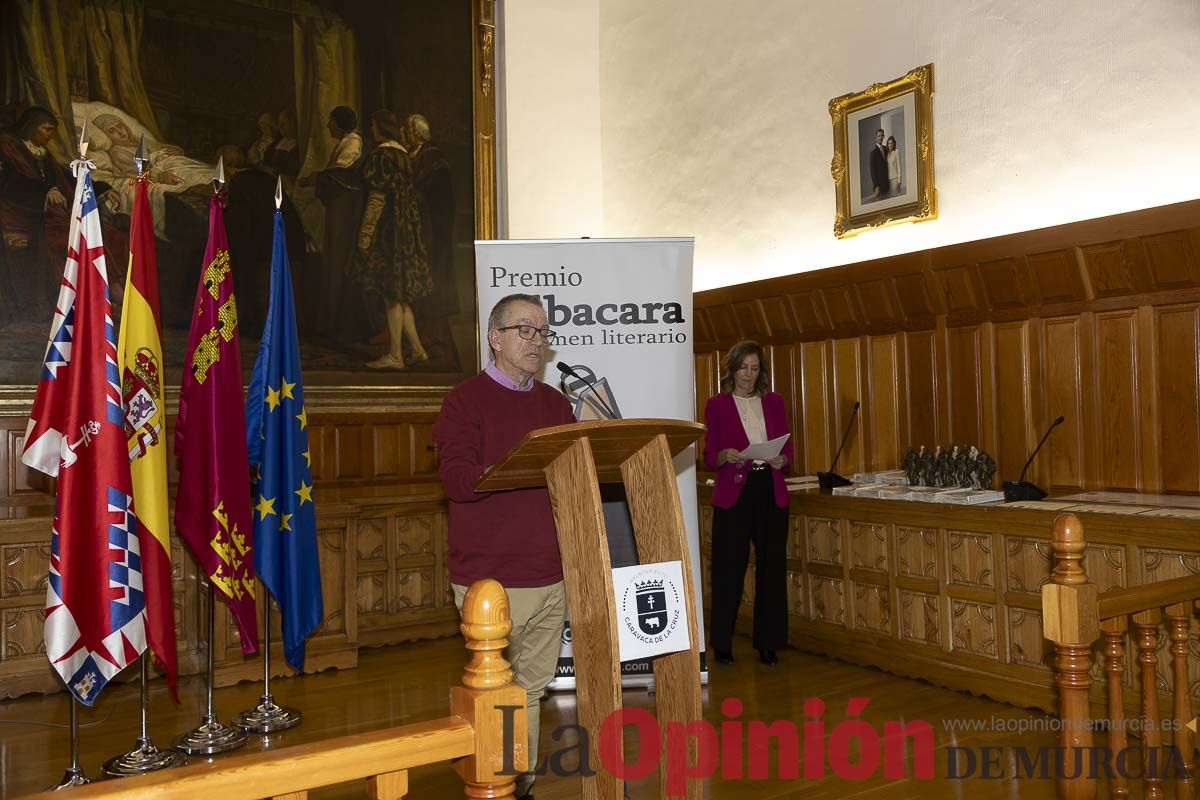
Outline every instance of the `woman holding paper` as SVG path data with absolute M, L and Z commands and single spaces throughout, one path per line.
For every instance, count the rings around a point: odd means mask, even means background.
M 778 664 L 777 651 L 787 643 L 786 551 L 789 497 L 783 473 L 790 467 L 792 451 L 784 402 L 780 395 L 770 390 L 770 379 L 762 347 L 752 340 L 735 344 L 725 359 L 720 393 L 708 399 L 705 411 L 706 430 L 704 456 L 706 467 L 718 473 L 712 496 L 713 509 L 711 573 L 712 606 L 710 611 L 711 641 L 717 663 L 733 663 L 732 641 L 751 543 L 755 550 L 756 570 L 753 640 L 763 664 Z M 761 445 L 757 454 L 760 458 L 747 457 L 746 450 L 753 445 Z

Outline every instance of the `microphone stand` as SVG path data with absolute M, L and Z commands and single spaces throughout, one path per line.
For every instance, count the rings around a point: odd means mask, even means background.
M 836 465 L 844 448 L 853 426 L 854 421 L 861 404 L 857 400 L 853 407 L 851 416 L 838 449 L 835 454 L 829 472 L 817 472 L 819 488 L 828 490 L 837 487 L 849 485 L 853 482 L 835 472 Z
M 1024 481 L 1027 470 L 1053 430 L 1064 422 L 1065 416 L 1060 416 L 1053 421 L 1027 460 L 1017 481 L 1005 481 L 1003 485 L 1005 500 L 1009 502 L 1017 501 L 1040 500 L 1047 496 L 1047 492 L 1035 484 Z

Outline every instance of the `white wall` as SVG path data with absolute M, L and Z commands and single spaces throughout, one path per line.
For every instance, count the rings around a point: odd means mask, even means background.
M 506 0 L 509 235 L 574 236 L 601 226 L 592 236 L 696 235 L 696 290 L 856 261 L 1200 197 L 1200 103 L 1193 88 L 1200 69 L 1200 2 L 1196 0 L 929 0 L 897 4 L 862 0 L 759 0 L 735 4 L 722 0 Z M 935 69 L 934 134 L 939 220 L 867 232 L 841 242 L 833 236 L 832 130 L 827 101 L 932 61 Z M 598 82 L 589 80 L 586 24 L 596 25 Z M 535 124 L 575 116 L 578 126 Z
M 602 235 L 603 213 L 601 183 L 599 32 L 599 0 L 502 0 L 497 12 L 503 49 L 499 56 L 503 107 L 498 112 L 499 173 L 506 184 L 501 188 L 502 238 L 597 237 Z

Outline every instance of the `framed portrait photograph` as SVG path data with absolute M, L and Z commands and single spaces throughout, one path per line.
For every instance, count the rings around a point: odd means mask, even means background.
M 936 219 L 936 190 L 934 186 L 931 105 L 933 90 L 933 64 L 927 64 L 889 82 L 874 84 L 863 91 L 834 98 L 829 104 L 834 136 L 834 154 L 831 167 L 836 193 L 835 235 L 840 238 L 854 235 L 864 229 L 902 222 Z

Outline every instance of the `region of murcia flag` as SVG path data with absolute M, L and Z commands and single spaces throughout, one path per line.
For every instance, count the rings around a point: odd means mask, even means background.
M 22 456 L 25 465 L 57 478 L 45 620 L 45 642 L 48 659 L 77 700 L 91 706 L 106 683 L 146 649 L 146 637 L 141 550 L 135 513 L 120 380 L 99 214 L 88 162 L 81 160 L 72 163 L 76 179 L 64 272 Z
M 189 333 L 175 434 L 175 453 L 180 470 L 174 519 L 177 530 L 216 592 L 224 598 L 237 625 L 243 654 L 257 653 L 258 643 L 254 588 L 252 527 L 238 320 L 231 263 L 220 201 L 215 195 L 210 199 L 209 232 Z
M 133 494 L 139 522 L 138 530 L 146 608 L 148 644 L 157 664 L 165 673 L 172 695 L 178 700 L 176 687 L 177 667 L 170 559 L 167 464 L 165 432 L 165 399 L 163 391 L 161 325 L 154 231 L 145 177 L 137 179 L 130 228 L 130 260 L 123 301 L 118 354 L 125 411 L 125 430 L 132 475 Z

